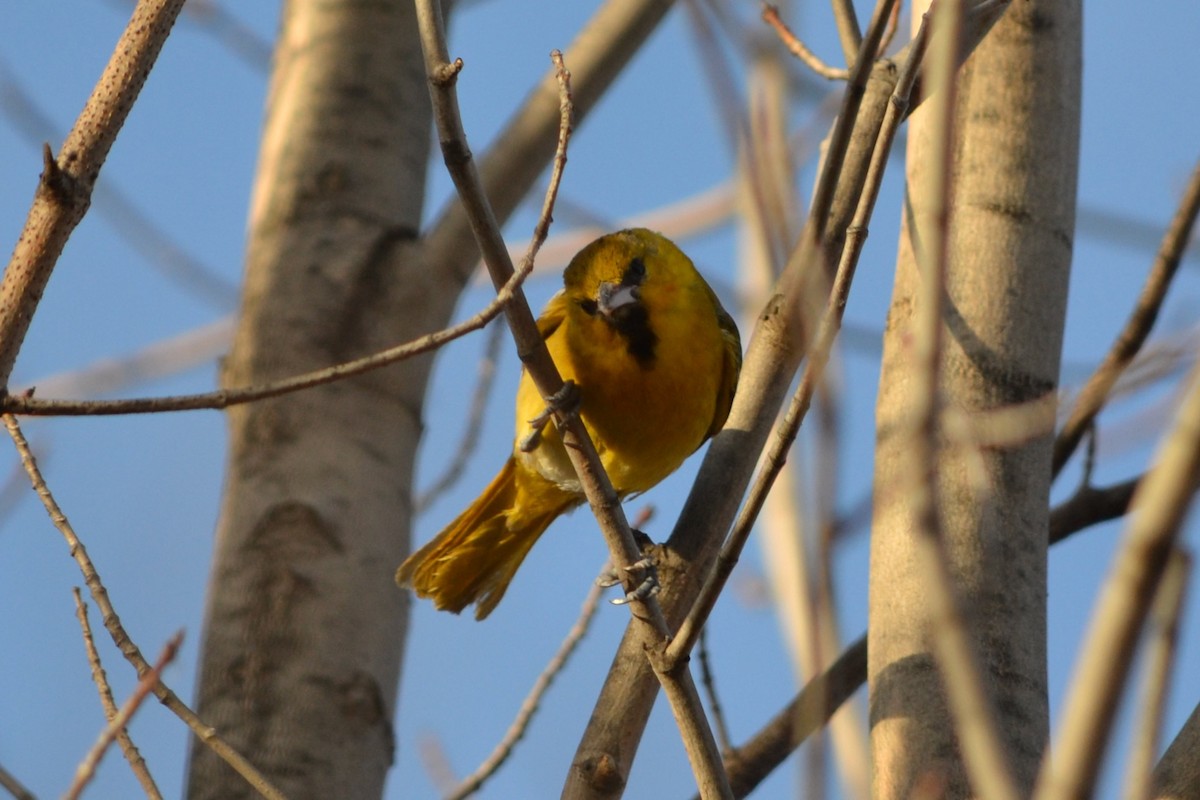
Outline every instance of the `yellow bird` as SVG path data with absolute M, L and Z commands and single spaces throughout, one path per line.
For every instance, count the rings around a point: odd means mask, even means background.
M 644 228 L 611 233 L 590 243 L 575 256 L 564 272 L 564 288 L 549 301 L 537 325 L 564 380 L 573 381 L 578 388 L 579 412 L 617 493 L 623 498 L 649 489 L 674 471 L 698 447 L 721 428 L 728 415 L 741 364 L 741 345 L 736 325 L 687 256 L 667 238 Z M 440 534 L 402 563 L 396 576 L 397 583 L 433 600 L 437 608 L 457 613 L 476 602 L 476 619 L 483 619 L 495 608 L 531 547 L 556 517 L 586 501 L 555 426 L 530 436 L 530 425 L 546 405 L 527 373 L 522 376 L 516 398 L 516 439 L 512 456 L 482 494 Z

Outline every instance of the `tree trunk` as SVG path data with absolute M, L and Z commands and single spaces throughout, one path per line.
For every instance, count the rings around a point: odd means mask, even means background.
M 942 385 L 945 408 L 967 414 L 1032 401 L 1056 390 L 1073 237 L 1080 104 L 1080 3 L 1033 1 L 1013 5 L 960 71 L 955 129 Z M 894 292 L 886 333 L 877 415 L 878 437 L 870 585 L 869 675 L 875 798 L 905 798 L 930 779 L 952 799 L 972 795 L 930 644 L 930 616 L 923 589 L 925 575 L 914 549 L 915 521 L 899 490 L 912 399 L 910 326 L 920 273 L 914 251 L 936 223 L 923 204 L 931 132 L 923 107 L 913 115 L 908 140 L 908 190 Z M 1048 732 L 1046 673 L 1046 561 L 1051 432 L 1043 430 L 1008 448 L 967 451 L 944 445 L 938 456 L 937 499 L 952 574 L 968 619 L 1017 787 L 1028 792 L 1035 778 Z
M 226 490 L 217 534 L 200 673 L 199 712 L 292 798 L 380 797 L 395 746 L 392 724 L 407 618 L 407 597 L 393 582 L 393 572 L 408 550 L 411 480 L 430 359 L 420 358 L 357 378 L 229 411 L 230 452 Z M 441 326 L 451 311 L 460 281 L 443 281 L 423 268 L 418 243 L 430 133 L 429 104 L 412 4 L 406 0 L 328 3 L 291 0 L 285 6 L 274 66 L 251 216 L 244 294 L 239 329 L 221 381 L 226 387 L 256 384 L 367 354 Z M 250 788 L 198 741 L 191 756 L 188 793 L 191 798 L 251 797 Z

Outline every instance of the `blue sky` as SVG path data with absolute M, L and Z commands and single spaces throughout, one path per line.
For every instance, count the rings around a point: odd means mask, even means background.
M 96 204 L 65 250 L 23 349 L 14 382 L 21 385 L 112 359 L 222 319 L 235 309 L 219 289 L 201 293 L 162 272 L 108 222 L 118 192 L 220 281 L 234 287 L 240 280 L 245 223 L 265 90 L 265 72 L 185 16 L 176 29 L 105 167 Z M 1175 88 L 1195 73 L 1200 7 L 1181 3 L 1137 7 L 1101 0 L 1087 4 L 1080 212 L 1089 221 L 1102 213 L 1149 226 L 1149 242 L 1111 236 L 1113 224 L 1082 226 L 1077 241 L 1064 358 L 1068 383 L 1102 355 L 1122 322 L 1195 160 L 1200 95 Z M 191 697 L 214 524 L 224 465 L 225 425 L 215 411 L 131 418 L 31 420 L 24 425 L 60 504 L 86 543 L 131 634 L 148 654 L 182 627 L 188 639 L 166 679 L 184 698 Z M 401 694 L 397 754 L 388 797 L 435 796 L 419 755 L 420 742 L 435 736 L 458 774 L 470 772 L 501 736 L 527 690 L 571 624 L 606 551 L 584 513 L 560 521 L 537 547 L 498 611 L 484 625 L 416 606 Z M 6 646 L 0 650 L 0 763 L 41 796 L 60 794 L 103 723 L 83 655 L 69 589 L 82 581 L 60 538 L 29 491 L 0 519 L 0 602 Z M 719 184 L 729 176 L 732 159 L 709 91 L 685 12 L 677 8 L 573 139 L 563 199 L 602 219 L 627 219 Z M 56 148 L 81 107 L 126 21 L 126 5 L 115 0 L 51 0 L 9 5 L 0 39 L 0 79 L 6 86 L 0 126 L 0 239 L 12 247 L 42 168 L 38 146 L 22 132 L 12 86 L 34 98 L 54 128 L 46 137 Z M 595 4 L 491 0 L 466 4 L 452 26 L 451 52 L 466 61 L 458 89 L 468 134 L 478 153 L 547 66 L 549 50 L 566 47 Z M 753 542 L 709 629 L 717 677 L 735 740 L 745 739 L 796 690 L 774 616 L 760 599 L 761 563 Z M 845 390 L 839 504 L 846 509 L 866 491 L 870 467 L 878 337 L 890 293 L 898 207 L 894 173 L 880 202 L 847 316 L 863 344 L 842 349 L 838 364 Z M 552 690 L 521 747 L 482 797 L 555 796 L 628 615 L 608 606 Z M 1107 524 L 1054 549 L 1051 556 L 1050 678 L 1055 711 L 1120 527 Z M 435 479 L 455 446 L 483 338 L 473 336 L 440 355 L 429 395 L 417 488 Z M 507 346 L 478 452 L 461 482 L 415 523 L 417 539 L 430 538 L 490 479 L 511 445 L 511 401 L 519 366 Z M 661 703 L 646 734 L 629 796 L 686 796 L 692 781 L 669 714 Z M 149 702 L 133 725 L 133 734 L 168 797 L 181 787 L 188 733 L 167 711 Z M 844 631 L 854 636 L 866 626 L 866 538 L 860 533 L 836 554 Z M 736 237 L 729 226 L 681 243 L 717 287 L 733 286 Z M 205 391 L 215 383 L 215 358 L 207 356 L 191 369 L 123 387 L 121 396 Z M 1159 333 L 1195 326 L 1200 288 L 1194 259 L 1185 266 L 1159 323 Z M 1116 435 L 1102 452 L 1096 482 L 1106 483 L 1141 471 L 1150 446 Z M 664 539 L 694 473 L 695 460 L 644 499 L 658 509 L 650 534 Z M 791 17 L 813 47 L 832 61 L 838 53 L 825 7 L 816 3 Z M 118 753 L 106 759 L 91 797 L 136 797 L 137 789 Z M 277 25 L 277 2 L 224 4 L 267 42 Z M 1200 699 L 1200 687 L 1184 669 L 1175 684 L 1166 727 L 1173 732 Z M 101 633 L 101 652 L 119 698 L 134 686 L 133 675 Z M 1198 593 L 1193 592 L 1183 627 L 1182 664 L 1196 661 Z M 441 207 L 451 188 L 434 157 L 427 217 Z M 790 797 L 799 773 L 789 765 L 756 796 Z M 466 316 L 488 300 L 484 287 L 465 292 L 458 313 Z M 526 238 L 534 218 L 528 207 L 506 229 L 513 238 Z M 558 287 L 547 277 L 528 287 L 536 308 Z M 1124 404 L 1104 419 L 1117 423 L 1145 404 Z M 796 108 L 797 126 L 813 114 L 811 97 Z M 17 463 L 11 451 L 0 460 L 0 477 Z M 1055 496 L 1073 489 L 1070 471 Z M 752 18 L 754 5 L 739 3 L 739 14 Z M 1184 536 L 1195 547 L 1194 523 Z

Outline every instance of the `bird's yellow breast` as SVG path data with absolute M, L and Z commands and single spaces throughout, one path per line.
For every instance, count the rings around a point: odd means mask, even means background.
M 572 380 L 579 386 L 581 415 L 616 491 L 623 496 L 645 491 L 666 477 L 703 443 L 717 414 L 727 353 L 713 301 L 705 284 L 660 280 L 646 286 L 642 298 L 655 339 L 652 359 L 640 359 L 630 352 L 628 341 L 614 326 L 567 299 L 562 322 L 547 338 L 547 346 L 564 379 Z M 549 427 L 538 449 L 518 456 L 528 466 L 568 491 L 579 492 L 579 484 L 556 431 Z M 523 426 L 545 405 L 527 374 L 522 377 L 517 400 L 518 440 Z

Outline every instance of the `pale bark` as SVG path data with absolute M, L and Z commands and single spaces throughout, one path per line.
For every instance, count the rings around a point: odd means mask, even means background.
M 380 796 L 394 749 L 392 722 L 407 616 L 407 595 L 396 589 L 392 576 L 408 547 L 412 471 L 429 358 L 419 358 L 358 378 L 229 411 L 230 457 L 211 580 L 199 688 L 199 711 L 293 798 L 370 797 Z M 286 5 L 275 60 L 252 210 L 243 302 L 237 335 L 221 380 L 227 387 L 253 384 L 348 360 L 439 327 L 449 315 L 459 285 L 423 268 L 416 244 L 422 207 L 430 127 L 429 105 L 412 6 L 407 0 L 326 4 L 294 0 Z M 251 797 L 247 786 L 198 742 L 192 756 L 188 793 L 191 798 Z
M 1014 4 L 960 71 L 955 140 L 942 377 L 943 402 L 957 412 L 989 409 L 1036 399 L 1054 390 L 1057 381 L 1073 235 L 1079 127 L 1080 71 L 1080 4 L 1036 2 Z M 925 159 L 934 132 L 919 111 L 913 115 L 908 142 L 908 196 L 893 297 L 886 334 L 877 413 L 878 438 L 870 586 L 870 678 L 875 797 L 907 798 L 919 783 L 933 777 L 950 798 L 972 795 L 943 686 L 930 646 L 930 612 L 924 589 L 926 574 L 913 546 L 918 524 L 900 490 L 913 397 L 909 334 L 921 268 L 914 253 L 937 220 L 927 214 L 922 187 L 930 168 Z M 1026 791 L 1033 785 L 1048 730 L 1046 686 L 1046 537 L 1052 432 L 1042 431 L 1015 448 L 964 453 L 944 446 L 938 459 L 937 502 L 951 570 L 974 631 L 975 644 L 1017 786 Z
M 670 625 L 678 626 L 690 611 L 716 561 L 723 536 L 728 531 L 794 373 L 801 360 L 806 322 L 799 310 L 808 298 L 805 268 L 816 261 L 803 236 L 776 288 L 777 294 L 760 313 L 750 340 L 729 420 L 710 445 L 688 499 L 660 556 L 659 576 L 663 589 L 660 601 Z M 565 782 L 563 798 L 609 798 L 620 797 L 659 688 L 645 653 L 646 644 L 632 624 L 621 641 Z M 872 64 L 853 120 L 843 166 L 823 203 L 814 201 L 814 208 L 826 208 L 829 218 L 820 242 L 826 264 L 837 264 L 846 236 L 846 226 L 854 218 L 884 115 L 897 83 L 898 64 L 908 53 Z M 987 33 L 1003 6 L 980 2 L 969 17 L 963 52 L 970 52 Z
M 1200 706 L 1197 706 L 1169 746 L 1153 773 L 1152 796 L 1160 800 L 1195 800 L 1200 797 Z

